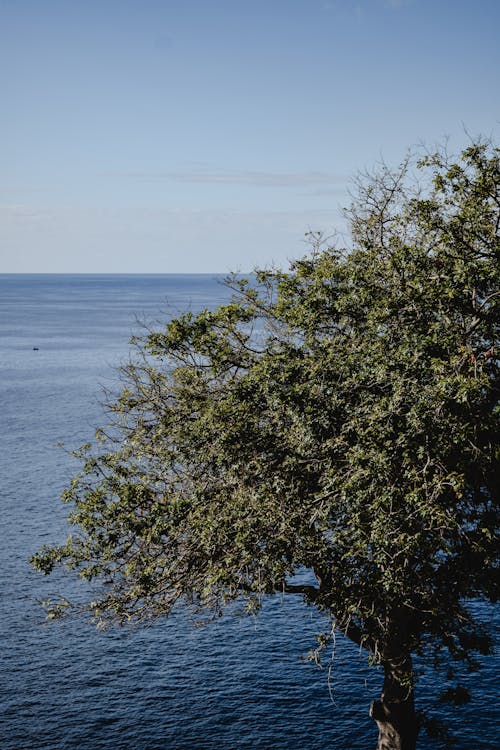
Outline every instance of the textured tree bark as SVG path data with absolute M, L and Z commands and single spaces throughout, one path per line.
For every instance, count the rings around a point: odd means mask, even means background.
M 409 654 L 398 658 L 392 658 L 384 663 L 384 684 L 381 699 L 377 701 L 373 701 L 370 708 L 370 716 L 376 721 L 379 731 L 379 736 L 376 750 L 415 750 L 418 731 L 417 721 L 415 713 L 413 688 L 411 682 L 412 663 Z

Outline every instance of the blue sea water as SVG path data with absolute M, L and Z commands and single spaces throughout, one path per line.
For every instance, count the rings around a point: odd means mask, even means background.
M 102 423 L 101 387 L 116 384 L 116 366 L 128 356 L 130 334 L 140 331 L 139 320 L 159 321 L 182 310 L 212 307 L 227 299 L 228 292 L 216 277 L 202 275 L 130 276 L 60 276 L 0 275 L 0 511 L 1 515 L 0 610 L 0 747 L 5 750 L 171 750 L 360 750 L 375 745 L 376 728 L 368 717 L 369 701 L 380 692 L 381 674 L 367 667 L 365 656 L 339 636 L 330 674 L 303 660 L 325 623 L 296 597 L 270 597 L 258 618 L 227 616 L 215 624 L 198 629 L 183 611 L 146 629 L 120 628 L 98 633 L 88 621 L 77 619 L 47 624 L 39 601 L 66 586 L 58 576 L 46 579 L 31 569 L 27 560 L 42 544 L 61 541 L 66 534 L 65 508 L 57 499 L 77 466 L 61 444 L 72 450 L 93 437 L 95 427 Z M 462 680 L 476 686 L 472 703 L 457 710 L 438 705 L 436 716 L 449 720 L 458 740 L 456 747 L 490 750 L 499 746 L 496 675 L 497 659 L 485 660 L 480 674 Z M 439 686 L 428 676 L 417 685 L 425 706 L 437 696 Z M 498 624 L 498 610 L 483 608 L 483 615 Z M 420 747 L 435 747 L 424 736 Z

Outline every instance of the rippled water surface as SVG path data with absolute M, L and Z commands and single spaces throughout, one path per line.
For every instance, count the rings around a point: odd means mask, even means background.
M 1 674 L 0 685 L 0 748 L 7 750 L 245 750 L 359 750 L 375 746 L 376 731 L 367 715 L 368 703 L 380 690 L 380 673 L 367 668 L 364 656 L 339 637 L 336 646 L 329 690 L 327 674 L 303 660 L 324 623 L 296 598 L 270 598 L 258 619 L 229 616 L 212 625 L 198 629 L 182 611 L 148 629 L 96 632 L 88 622 L 76 620 L 48 625 L 37 601 L 58 590 L 58 578 L 44 578 L 30 569 L 27 559 L 42 544 L 65 538 L 65 508 L 57 499 L 76 466 L 60 443 L 71 449 L 92 438 L 95 427 L 102 422 L 99 400 L 101 386 L 112 385 L 116 378 L 113 368 L 127 356 L 129 339 L 139 319 L 156 320 L 187 308 L 212 307 L 227 298 L 227 291 L 213 276 L 0 276 L 0 400 L 1 406 L 0 467 L 1 516 L 0 615 Z M 496 674 L 498 661 L 488 660 L 479 674 L 463 680 L 477 687 L 472 703 L 457 710 L 438 708 L 437 715 L 449 718 L 458 737 L 457 747 L 490 750 L 499 746 Z M 424 677 L 417 688 L 430 704 L 439 687 Z M 423 737 L 421 748 L 435 747 Z M 492 619 L 496 612 L 483 610 Z

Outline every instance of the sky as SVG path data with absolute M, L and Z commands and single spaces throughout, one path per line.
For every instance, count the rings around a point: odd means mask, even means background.
M 207 273 L 248 272 L 257 267 L 284 266 L 307 251 L 307 231 L 346 232 L 341 209 L 349 204 L 353 178 L 361 171 L 372 171 L 381 160 L 397 167 L 409 148 L 433 147 L 447 139 L 452 152 L 480 134 L 500 143 L 500 2 L 494 0 L 176 0 L 0 0 L 0 79 L 1 83 L 0 154 L 0 273 Z

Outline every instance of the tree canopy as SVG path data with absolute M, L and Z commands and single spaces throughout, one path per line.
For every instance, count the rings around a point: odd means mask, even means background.
M 485 626 L 475 621 L 467 604 L 474 598 L 494 600 L 498 597 L 499 411 L 500 374 L 498 357 L 500 242 L 500 149 L 477 140 L 453 160 L 443 150 L 360 179 L 348 217 L 352 235 L 345 249 L 311 233 L 312 250 L 285 270 L 260 270 L 250 277 L 230 276 L 231 301 L 215 310 L 183 314 L 137 340 L 130 361 L 122 367 L 123 391 L 109 402 L 110 426 L 98 431 L 96 443 L 80 449 L 83 467 L 64 494 L 75 530 L 65 545 L 41 549 L 33 564 L 47 574 L 57 563 L 78 570 L 83 578 L 105 582 L 88 606 L 98 621 L 126 621 L 167 615 L 179 599 L 217 613 L 242 595 L 253 608 L 269 593 L 299 591 L 386 669 L 384 693 L 371 712 L 381 728 L 385 720 L 404 738 L 386 747 L 414 748 L 412 653 L 470 659 L 475 651 L 487 653 L 491 645 Z M 312 574 L 311 585 L 293 583 L 297 572 L 306 568 Z M 411 712 L 400 721 L 394 712 L 403 703 Z

